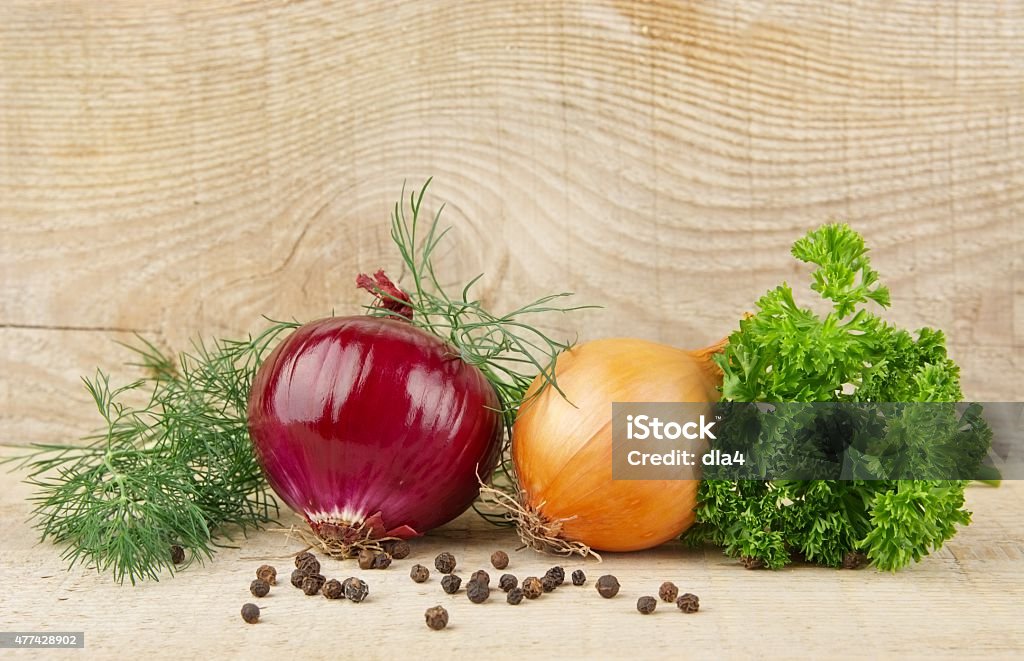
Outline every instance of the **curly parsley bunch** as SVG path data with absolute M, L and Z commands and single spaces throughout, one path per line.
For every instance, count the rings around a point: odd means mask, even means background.
M 889 290 L 878 283 L 878 273 L 871 268 L 862 236 L 844 224 L 829 224 L 812 231 L 793 245 L 792 255 L 815 266 L 811 288 L 832 305 L 824 317 L 795 303 L 792 289 L 785 282 L 758 299 L 756 313 L 742 320 L 716 361 L 723 371 L 723 402 L 951 402 L 961 400 L 958 366 L 947 356 L 943 332 L 924 327 L 913 334 L 889 324 L 867 309 L 872 303 L 883 308 L 890 306 Z M 693 542 L 709 541 L 723 547 L 728 556 L 741 557 L 748 566 L 782 567 L 796 555 L 826 566 L 839 566 L 857 556 L 884 570 L 895 570 L 922 558 L 955 534 L 957 526 L 970 523 L 970 513 L 964 509 L 964 480 L 734 480 L 708 479 L 701 484 L 697 524 L 686 536 Z M 987 428 L 979 426 L 962 441 L 974 444 L 982 454 L 988 446 Z M 922 427 L 904 440 L 908 447 L 929 448 L 928 427 Z

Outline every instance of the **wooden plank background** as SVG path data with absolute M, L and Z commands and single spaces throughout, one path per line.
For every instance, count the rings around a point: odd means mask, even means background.
M 110 340 L 131 329 L 177 349 L 197 335 L 235 335 L 260 326 L 260 314 L 304 319 L 357 308 L 364 298 L 352 285 L 356 272 L 398 265 L 387 235 L 387 215 L 405 180 L 414 185 L 435 176 L 429 201 L 455 230 L 442 266 L 453 284 L 483 271 L 482 297 L 497 310 L 561 289 L 606 308 L 545 322 L 581 339 L 626 334 L 694 347 L 723 336 L 761 292 L 785 278 L 803 285 L 806 273 L 787 254 L 792 240 L 822 221 L 841 218 L 863 231 L 893 292 L 892 320 L 913 327 L 930 324 L 947 330 L 969 397 L 1020 400 L 1024 357 L 1024 6 L 1013 2 L 603 2 L 363 3 L 279 2 L 7 2 L 0 6 L 0 425 L 7 441 L 70 440 L 95 421 L 77 377 L 125 357 Z
M 234 336 L 260 327 L 260 315 L 304 319 L 357 309 L 365 299 L 352 285 L 357 272 L 398 267 L 386 220 L 405 180 L 413 187 L 434 176 L 429 202 L 454 229 L 441 266 L 452 284 L 486 271 L 479 291 L 496 311 L 567 289 L 604 309 L 544 320 L 546 328 L 568 337 L 631 335 L 695 348 L 724 336 L 763 291 L 784 279 L 803 287 L 807 272 L 787 255 L 790 243 L 821 221 L 843 219 L 864 233 L 893 296 L 893 322 L 945 328 L 969 398 L 1020 401 L 1024 390 L 1024 4 L 1005 0 L 536 2 L 113 2 L 8 0 L 0 12 L 0 442 L 69 441 L 97 424 L 78 376 L 126 357 L 113 341 L 138 331 L 164 347 L 180 348 L 197 335 Z M 1002 543 L 998 563 L 963 564 L 946 553 L 893 582 L 827 579 L 860 626 L 882 627 L 897 614 L 877 603 L 905 599 L 921 612 L 951 599 L 923 635 L 940 636 L 934 649 L 956 655 L 968 636 L 977 654 L 1008 653 L 1023 644 L 1005 600 L 1020 597 L 1020 492 L 972 493 L 986 523 L 960 546 L 973 559 Z M 789 656 L 790 646 L 754 625 L 750 608 L 779 609 L 770 577 L 753 600 L 734 598 L 735 612 L 713 621 L 717 636 L 750 635 L 773 641 L 764 654 Z M 23 554 L 33 554 L 21 487 L 3 473 L 3 534 Z M 914 653 L 916 640 L 907 630 L 865 650 Z M 621 629 L 621 621 L 601 618 L 581 629 L 591 642 Z M 25 615 L 43 603 L 21 592 L 0 611 Z M 819 613 L 812 580 L 796 583 L 802 610 Z M 65 591 L 101 589 L 81 571 L 58 586 Z M 190 595 L 148 588 L 177 609 L 189 611 Z M 984 606 L 955 628 L 956 618 L 973 605 L 958 601 L 961 587 Z M 731 591 L 735 579 L 703 569 L 697 577 Z M 135 612 L 136 602 L 109 588 L 103 598 Z M 26 566 L 4 562 L 8 588 Z M 55 574 L 56 550 L 43 546 L 46 571 Z M 159 616 L 146 610 L 139 620 L 155 632 Z M 604 650 L 582 641 L 570 655 Z M 850 630 L 838 637 L 854 646 L 865 642 Z M 714 637 L 703 636 L 697 649 L 713 653 Z M 814 632 L 794 629 L 797 649 Z M 62 612 L 87 613 L 91 598 Z M 731 654 L 758 653 L 736 642 Z

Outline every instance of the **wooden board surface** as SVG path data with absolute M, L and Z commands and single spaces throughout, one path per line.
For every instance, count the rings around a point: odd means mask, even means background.
M 387 215 L 405 180 L 414 186 L 434 175 L 430 207 L 446 204 L 445 220 L 455 229 L 442 262 L 447 280 L 457 284 L 483 270 L 482 298 L 499 311 L 557 290 L 604 308 L 546 322 L 565 336 L 632 335 L 687 346 L 703 345 L 728 333 L 760 293 L 784 279 L 807 282 L 787 250 L 802 232 L 830 218 L 847 220 L 864 233 L 893 292 L 892 320 L 913 327 L 931 324 L 947 330 L 969 397 L 1020 400 L 1024 341 L 1024 4 L 1004 2 L 701 2 L 271 3 L 13 2 L 0 4 L 0 424 L 7 441 L 75 438 L 93 419 L 77 376 L 122 360 L 117 331 L 141 331 L 165 346 L 181 348 L 195 335 L 233 335 L 259 327 L 261 314 L 302 319 L 358 309 L 355 273 L 398 264 L 387 236 Z
M 181 348 L 195 335 L 235 335 L 258 328 L 261 314 L 302 319 L 359 309 L 355 273 L 399 266 L 387 236 L 387 216 L 403 185 L 435 177 L 428 203 L 455 229 L 441 261 L 447 282 L 460 283 L 484 270 L 481 298 L 499 312 L 553 291 L 570 290 L 604 308 L 546 320 L 546 327 L 567 337 L 636 336 L 686 346 L 704 345 L 728 333 L 761 293 L 783 279 L 805 284 L 806 272 L 787 255 L 790 243 L 819 222 L 840 218 L 864 233 L 893 296 L 894 323 L 945 328 L 969 398 L 1019 401 L 1024 389 L 1024 4 L 999 0 L 874 2 L 360 2 L 10 2 L 0 6 L 0 442 L 72 440 L 97 424 L 79 377 L 126 358 L 115 342 L 138 331 L 164 347 Z M 362 611 L 275 593 L 263 626 L 243 628 L 235 615 L 255 556 L 290 551 L 274 533 L 261 534 L 207 568 L 138 589 L 118 589 L 89 572 L 62 573 L 54 548 L 34 545 L 17 476 L 1 474 L 0 628 L 72 626 L 89 631 L 89 655 L 114 658 L 129 648 L 157 657 L 324 655 L 352 636 L 363 658 L 414 654 L 551 655 L 780 657 L 849 655 L 1010 656 L 1021 649 L 1022 492 L 1018 485 L 970 491 L 979 521 L 936 557 L 898 576 L 802 569 L 773 573 L 741 572 L 718 556 L 667 548 L 605 563 L 628 586 L 614 603 L 567 590 L 509 616 L 494 603 L 477 612 L 458 602 L 451 631 L 430 636 L 418 620 L 437 587 L 408 585 L 401 570 L 381 575 Z M 479 565 L 494 546 L 514 543 L 467 517 L 416 547 L 426 557 L 444 546 Z M 663 578 L 676 578 L 702 595 L 705 611 L 691 620 L 667 611 L 641 620 L 631 603 Z M 515 559 L 523 571 L 541 570 L 546 562 L 525 554 Z
M 640 554 L 606 555 L 603 562 L 560 561 L 529 551 L 512 552 L 519 541 L 513 533 L 488 526 L 471 513 L 413 543 L 413 555 L 383 571 L 362 572 L 351 562 L 324 560 L 323 573 L 329 577 L 361 576 L 370 584 L 370 597 L 362 604 L 329 602 L 321 597 L 306 597 L 285 581 L 259 602 L 264 608 L 262 623 L 249 627 L 238 616 L 257 566 L 269 561 L 283 573 L 301 545 L 272 530 L 245 539 L 240 548 L 223 550 L 205 567 L 193 567 L 161 582 L 118 587 L 106 576 L 79 569 L 65 573 L 54 546 L 36 545 L 24 526 L 26 489 L 19 485 L 0 494 L 0 539 L 6 540 L 0 569 L 0 630 L 84 630 L 87 658 L 123 658 L 128 651 L 139 658 L 340 658 L 385 659 L 410 656 L 421 658 L 840 658 L 1018 658 L 1024 646 L 1020 617 L 1024 596 L 1020 575 L 1024 552 L 1020 513 L 1024 507 L 1024 485 L 1016 481 L 1000 488 L 972 487 L 967 498 L 976 520 L 938 553 L 897 574 L 796 566 L 775 572 L 746 570 L 714 550 L 687 550 L 674 543 Z M 488 567 L 494 584 L 500 573 L 488 566 L 490 552 L 505 548 L 512 557 L 508 571 L 521 578 L 541 574 L 553 564 L 585 569 L 590 581 L 581 589 L 567 584 L 536 601 L 510 607 L 497 592 L 485 605 L 472 605 L 464 594 L 444 595 L 436 572 L 421 586 L 408 579 L 409 568 L 416 561 L 431 567 L 433 557 L 444 549 L 456 554 L 464 581 L 474 569 Z M 701 612 L 688 616 L 664 603 L 649 617 L 635 611 L 637 597 L 655 593 L 664 579 L 700 596 Z M 450 628 L 434 633 L 424 626 L 423 610 L 439 603 L 450 611 Z M 604 572 L 618 576 L 623 589 L 613 600 L 600 599 L 592 583 Z M 39 652 L 22 650 L 11 658 L 39 658 Z

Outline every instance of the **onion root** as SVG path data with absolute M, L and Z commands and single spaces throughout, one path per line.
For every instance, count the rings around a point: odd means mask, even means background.
M 272 531 L 285 533 L 289 538 L 298 540 L 307 546 L 303 550 L 315 549 L 332 558 L 342 560 L 356 558 L 362 550 L 366 549 L 376 552 L 385 552 L 385 542 L 399 541 L 403 538 L 393 536 L 379 537 L 373 537 L 371 528 L 367 527 L 362 536 L 350 535 L 344 539 L 320 537 L 307 525 L 298 526 L 294 525 L 289 528 L 279 528 Z
M 563 523 L 571 519 L 562 519 L 552 520 L 544 516 L 539 510 L 524 504 L 521 500 L 513 497 L 497 488 L 481 483 L 480 490 L 481 498 L 489 501 L 506 511 L 506 516 L 514 524 L 524 546 L 519 548 L 531 548 L 540 552 L 564 556 L 578 555 L 584 558 L 595 557 L 599 562 L 603 559 L 598 553 L 585 544 L 561 538 Z

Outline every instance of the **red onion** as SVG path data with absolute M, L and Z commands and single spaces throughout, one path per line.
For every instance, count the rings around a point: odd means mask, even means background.
M 287 505 L 305 517 L 318 537 L 347 544 L 387 536 L 411 538 L 447 522 L 463 512 L 478 494 L 478 475 L 485 480 L 494 468 L 500 449 L 502 430 L 499 398 L 481 371 L 460 359 L 456 350 L 443 340 L 400 319 L 360 316 L 324 319 L 301 326 L 272 352 L 255 376 L 249 402 L 249 428 L 260 464 L 271 487 Z

